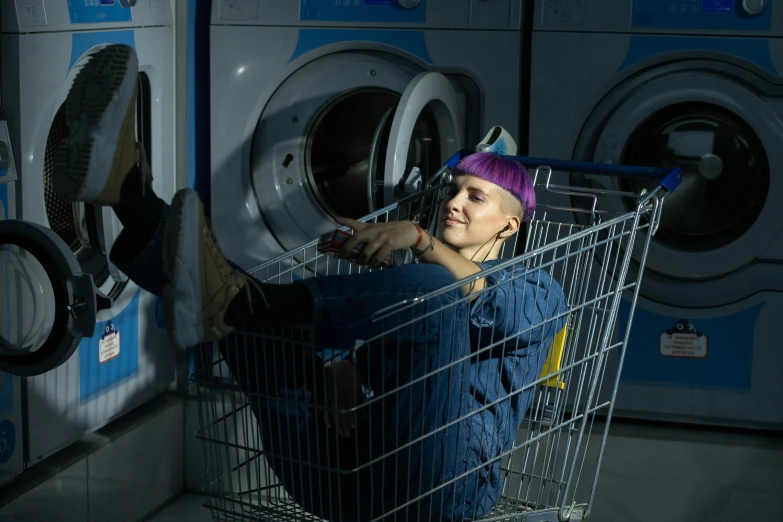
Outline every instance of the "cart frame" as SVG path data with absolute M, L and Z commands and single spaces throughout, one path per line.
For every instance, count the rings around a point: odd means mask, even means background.
M 531 400 L 510 447 L 443 483 L 414 494 L 404 503 L 370 520 L 438 520 L 413 509 L 422 502 L 491 465 L 499 465 L 502 475 L 499 497 L 490 511 L 482 514 L 481 520 L 549 522 L 586 519 L 595 498 L 600 468 L 649 244 L 659 224 L 665 196 L 677 188 L 683 176 L 680 169 L 656 169 L 512 156 L 531 171 L 536 190 L 570 198 L 571 205 L 538 205 L 532 219 L 525 224 L 526 241 L 507 241 L 501 255 L 503 260 L 471 277 L 375 311 L 372 316 L 347 327 L 348 338 L 329 337 L 339 348 L 324 346 L 312 329 L 291 327 L 236 332 L 225 341 L 201 344 L 192 378 L 197 390 L 200 428 L 198 432 L 206 463 L 206 491 L 214 520 L 239 521 L 324 520 L 301 507 L 268 464 L 275 461 L 278 472 L 285 466 L 305 466 L 304 461 L 262 446 L 263 430 L 274 431 L 280 424 L 259 419 L 258 401 L 283 401 L 289 406 L 356 416 L 354 420 L 392 396 L 473 359 L 480 349 L 387 390 L 373 390 L 362 384 L 362 402 L 352 408 L 336 410 L 323 404 L 303 405 L 311 399 L 274 397 L 240 384 L 236 366 L 231 374 L 225 356 L 233 350 L 261 350 L 280 343 L 317 352 L 326 364 L 348 357 L 355 363 L 365 350 L 401 333 L 403 329 L 449 312 L 445 305 L 421 315 L 412 312 L 469 283 L 500 274 L 521 277 L 543 270 L 559 283 L 568 301 L 566 312 L 529 326 L 544 331 L 549 322 L 564 320 L 565 324 L 549 345 L 540 375 L 501 399 L 463 414 L 436 430 L 441 434 L 473 416 L 518 396 Z M 371 270 L 318 253 L 316 239 L 257 267 L 248 273 L 263 282 L 288 283 L 304 278 L 367 272 Z M 414 219 L 434 233 L 436 214 L 452 169 L 469 151 L 460 151 L 430 179 L 422 191 L 362 218 L 365 223 Z M 638 194 L 612 188 L 577 186 L 553 183 L 553 172 L 584 173 L 611 178 L 635 177 L 651 180 L 651 189 Z M 403 438 L 401 444 L 346 467 L 338 463 L 328 472 L 337 477 L 361 471 L 425 442 L 435 431 Z M 632 203 L 624 214 L 609 214 L 600 203 L 606 199 L 619 197 Z M 624 298 L 631 304 L 623 332 L 617 328 L 620 301 Z M 485 349 L 506 348 L 514 339 L 495 339 L 493 334 Z M 395 252 L 395 265 L 410 263 L 412 256 Z M 341 515 L 328 511 L 324 518 L 341 521 Z M 404 478 L 396 477 L 390 482 L 399 489 Z M 376 326 L 370 335 L 363 336 L 368 323 Z M 450 520 L 468 520 L 457 517 L 454 505 Z M 602 425 L 602 433 L 593 434 L 594 427 Z M 356 435 L 355 445 L 364 444 Z

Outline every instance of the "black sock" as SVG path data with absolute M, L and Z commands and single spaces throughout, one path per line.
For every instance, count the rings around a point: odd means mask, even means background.
M 155 194 L 151 185 L 144 180 L 141 169 L 135 165 L 123 183 L 121 190 L 120 203 L 113 207 L 114 212 L 131 237 L 133 242 L 142 248 L 147 245 L 158 227 L 165 208 L 165 202 Z
M 247 295 L 244 290 L 237 295 L 228 307 L 225 318 L 227 324 L 236 328 L 242 328 L 258 326 L 303 324 L 311 323 L 313 317 L 313 309 L 314 305 L 312 295 L 305 285 L 294 283 L 281 285 L 269 284 L 259 284 L 264 294 L 263 297 L 253 285 L 249 285 L 252 304 L 248 302 Z

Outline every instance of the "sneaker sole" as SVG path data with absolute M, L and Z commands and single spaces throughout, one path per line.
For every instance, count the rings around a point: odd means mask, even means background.
M 201 220 L 200 201 L 195 191 L 187 189 L 178 192 L 173 199 L 164 229 L 163 258 L 165 271 L 170 281 L 164 289 L 164 318 L 173 344 L 180 349 L 186 349 L 201 343 L 205 339 L 201 311 L 202 298 L 200 284 L 199 245 Z
M 131 47 L 124 45 L 113 45 L 95 50 L 77 73 L 72 86 L 65 101 L 64 114 L 65 122 L 69 130 L 69 137 L 65 144 L 59 148 L 55 156 L 53 187 L 59 197 L 68 202 L 88 201 L 98 198 L 104 190 L 110 175 L 122 125 L 136 86 L 138 67 L 137 57 Z

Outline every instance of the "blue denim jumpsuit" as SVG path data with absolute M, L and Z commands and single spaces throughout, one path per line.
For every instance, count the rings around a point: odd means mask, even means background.
M 237 384 L 243 390 L 258 421 L 262 447 L 271 468 L 292 498 L 311 514 L 337 522 L 367 521 L 380 517 L 385 521 L 467 521 L 483 517 L 495 507 L 502 489 L 499 457 L 511 449 L 523 418 L 534 396 L 533 382 L 539 378 L 552 340 L 566 323 L 566 299 L 558 283 L 545 271 L 520 268 L 515 278 L 508 269 L 496 272 L 487 277 L 487 288 L 473 303 L 465 300 L 459 288 L 430 298 L 378 322 L 368 319 L 372 313 L 399 302 L 435 291 L 456 281 L 449 271 L 437 264 L 417 264 L 357 275 L 320 277 L 303 281 L 313 296 L 315 344 L 299 342 L 287 335 L 258 337 L 236 334 L 220 342 L 220 350 Z M 355 364 L 364 386 L 375 394 L 350 439 L 338 438 L 334 429 L 327 429 L 322 412 L 315 408 L 323 405 L 323 364 L 316 345 L 342 349 L 343 342 L 376 337 L 355 352 Z M 133 252 L 122 232 L 111 252 L 112 261 L 139 286 L 159 296 L 166 282 L 161 255 L 164 217 L 147 247 Z M 265 333 L 285 333 L 283 327 L 265 327 Z M 480 264 L 486 269 L 499 261 Z

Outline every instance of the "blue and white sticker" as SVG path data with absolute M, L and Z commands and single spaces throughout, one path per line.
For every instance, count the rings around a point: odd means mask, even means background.
M 104 332 L 100 338 L 98 354 L 99 358 L 99 364 L 103 364 L 119 356 L 121 344 L 120 341 L 120 332 L 110 320 L 104 327 Z
M 82 339 L 79 349 L 79 361 L 80 367 L 79 378 L 80 402 L 85 403 L 133 378 L 138 374 L 139 358 L 139 300 L 141 292 L 137 290 L 133 298 L 120 313 L 109 321 L 96 323 L 96 329 L 93 337 Z
M 2 420 L 0 423 L 0 464 L 5 464 L 10 460 L 14 453 L 15 448 L 16 436 L 14 425 L 8 420 Z
M 654 313 L 641 307 L 636 308 L 626 350 L 621 377 L 621 381 L 638 385 L 673 386 L 707 390 L 714 389 L 751 391 L 753 380 L 754 338 L 758 317 L 765 304 L 759 304 L 744 310 L 717 317 L 695 318 Z M 619 332 L 625 332 L 631 304 L 622 299 L 618 317 Z
M 660 355 L 667 357 L 673 357 L 703 359 L 707 357 L 708 353 L 708 337 L 704 333 L 697 330 L 693 323 L 686 319 L 681 319 L 665 332 L 661 334 L 660 341 Z

